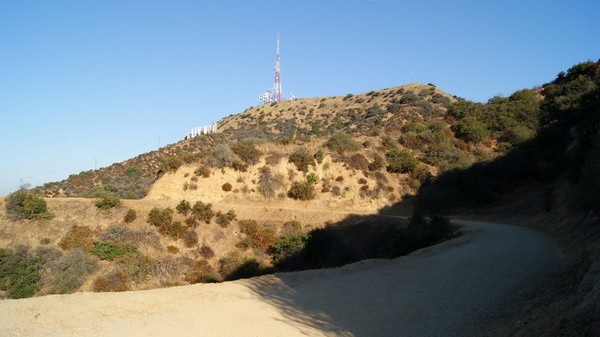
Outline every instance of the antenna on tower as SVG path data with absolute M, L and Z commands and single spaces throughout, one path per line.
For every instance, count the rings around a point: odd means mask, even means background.
M 280 69 L 280 44 L 279 33 L 277 34 L 276 49 L 276 60 L 274 68 L 274 79 L 272 88 L 268 89 L 259 96 L 260 100 L 263 104 L 273 102 L 285 101 L 282 89 Z

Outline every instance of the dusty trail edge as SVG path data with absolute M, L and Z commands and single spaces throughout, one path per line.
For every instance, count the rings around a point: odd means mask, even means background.
M 392 260 L 367 260 L 338 268 L 277 274 L 218 284 L 201 284 L 143 291 L 116 293 L 82 293 L 0 301 L 0 336 L 293 336 L 454 336 L 481 335 L 484 324 L 501 316 L 506 305 L 520 299 L 523 293 L 562 265 L 562 253 L 548 236 L 531 229 L 502 224 L 454 220 L 463 226 L 463 236 Z

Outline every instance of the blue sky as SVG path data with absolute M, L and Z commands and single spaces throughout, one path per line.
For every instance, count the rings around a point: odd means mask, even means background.
M 281 73 L 284 93 L 301 97 L 329 96 L 364 92 L 415 82 L 432 83 L 446 92 L 472 100 L 485 101 L 496 95 L 509 95 L 516 90 L 549 82 L 560 72 L 579 62 L 600 59 L 599 21 L 600 3 L 596 0 L 548 1 L 434 1 L 368 0 L 291 1 L 249 1 L 17 0 L 0 0 L 0 196 L 16 190 L 21 180 L 34 186 L 67 178 L 69 174 L 112 164 L 182 139 L 189 128 L 208 124 L 257 104 L 259 94 L 272 85 L 276 33 L 281 35 Z

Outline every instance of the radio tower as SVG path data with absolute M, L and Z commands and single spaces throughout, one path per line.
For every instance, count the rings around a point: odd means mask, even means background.
M 277 34 L 276 55 L 276 60 L 274 70 L 274 80 L 272 89 L 269 89 L 259 96 L 262 103 L 266 103 L 284 101 L 285 99 L 282 89 L 280 70 L 280 56 L 279 37 L 279 33 Z
M 273 95 L 273 101 L 277 101 L 276 102 L 284 100 L 283 96 L 281 83 L 280 70 L 280 64 L 279 41 L 279 32 L 277 36 L 276 61 L 274 71 Z

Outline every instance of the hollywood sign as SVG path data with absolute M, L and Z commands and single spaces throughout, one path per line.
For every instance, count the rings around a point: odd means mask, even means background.
M 217 131 L 217 123 L 214 123 L 208 126 L 197 127 L 193 128 L 188 132 L 187 139 L 196 137 L 200 135 L 207 134 L 216 133 Z

